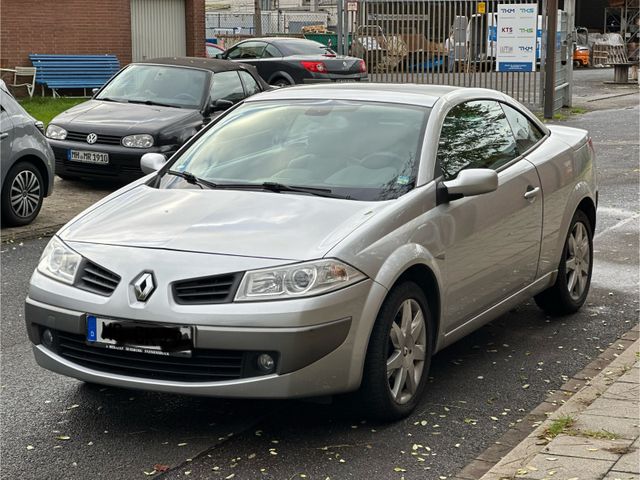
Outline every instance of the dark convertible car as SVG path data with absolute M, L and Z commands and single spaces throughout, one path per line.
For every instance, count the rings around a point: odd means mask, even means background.
M 151 152 L 164 154 L 167 158 L 212 119 L 226 109 L 246 97 L 270 88 L 251 66 L 223 60 L 184 57 L 155 59 L 128 65 L 117 74 L 88 101 L 78 105 L 55 117 L 47 127 L 46 135 L 55 155 L 55 173 L 63 178 L 94 177 L 128 181 L 143 176 L 139 161 L 143 154 Z
M 275 37 L 273 38 L 259 38 L 247 40 L 240 42 L 217 56 L 220 58 L 238 61 L 255 66 L 263 79 L 271 85 L 284 86 L 306 83 L 312 83 L 346 81 L 367 81 L 367 68 L 364 60 L 354 57 L 336 55 L 334 51 L 322 44 L 311 40 L 296 38 Z

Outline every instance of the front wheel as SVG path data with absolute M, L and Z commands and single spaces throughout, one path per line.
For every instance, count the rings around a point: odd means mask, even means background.
M 35 219 L 41 208 L 44 196 L 44 186 L 41 174 L 37 168 L 30 162 L 22 161 L 13 166 L 9 171 L 6 177 L 2 192 L 2 224 L 9 226 L 20 226 L 29 224 Z
M 593 264 L 593 237 L 591 224 L 584 211 L 578 210 L 573 217 L 565 243 L 560 263 L 558 267 L 558 274 L 555 284 L 535 297 L 536 304 L 546 312 L 553 315 L 564 315 L 576 312 L 585 302 L 589 291 Z
M 433 334 L 432 320 L 425 295 L 418 285 L 412 282 L 406 282 L 397 286 L 392 290 L 382 306 L 371 334 L 364 368 L 362 384 L 359 394 L 361 404 L 371 417 L 385 421 L 397 420 L 407 416 L 414 410 L 424 389 L 432 356 Z

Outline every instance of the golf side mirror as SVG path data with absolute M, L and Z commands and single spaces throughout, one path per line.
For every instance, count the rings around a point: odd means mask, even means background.
M 149 174 L 158 171 L 166 163 L 167 159 L 163 154 L 157 153 L 147 153 L 141 156 L 140 165 L 142 170 L 145 174 Z

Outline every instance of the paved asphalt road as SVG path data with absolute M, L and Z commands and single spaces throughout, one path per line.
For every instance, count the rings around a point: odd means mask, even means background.
M 1 388 L 2 413 L 1 472 L 2 479 L 31 479 L 146 478 L 156 464 L 171 466 L 170 472 L 153 474 L 153 478 L 276 479 L 306 478 L 311 479 L 438 479 L 456 474 L 468 461 L 495 441 L 512 423 L 523 417 L 569 376 L 580 370 L 620 335 L 630 329 L 638 318 L 638 118 L 637 108 L 591 112 L 564 123 L 590 129 L 599 157 L 600 207 L 595 245 L 596 259 L 591 295 L 585 308 L 578 314 L 561 319 L 549 319 L 530 301 L 438 354 L 434 359 L 429 388 L 415 414 L 405 421 L 389 425 L 364 423 L 356 410 L 346 409 L 342 403 L 325 404 L 306 402 L 228 401 L 149 393 L 91 386 L 39 369 L 32 358 L 23 323 L 23 306 L 28 280 L 47 239 L 2 245 Z

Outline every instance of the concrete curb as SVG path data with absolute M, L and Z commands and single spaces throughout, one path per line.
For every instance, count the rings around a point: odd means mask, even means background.
M 0 243 L 5 244 L 14 243 L 20 241 L 34 239 L 47 236 L 51 236 L 57 232 L 61 228 L 66 224 L 64 223 L 39 226 L 35 228 L 25 229 L 20 229 L 17 231 L 13 232 L 9 229 L 3 230 L 0 240 Z
M 510 429 L 497 441 L 468 464 L 455 476 L 453 480 L 505 480 L 514 478 L 518 469 L 526 466 L 535 455 L 541 453 L 547 442 L 540 439 L 543 433 L 555 419 L 565 416 L 574 416 L 584 410 L 605 392 L 609 386 L 637 361 L 636 353 L 640 348 L 640 324 L 638 324 L 624 334 L 599 356 L 550 395 L 518 424 Z

